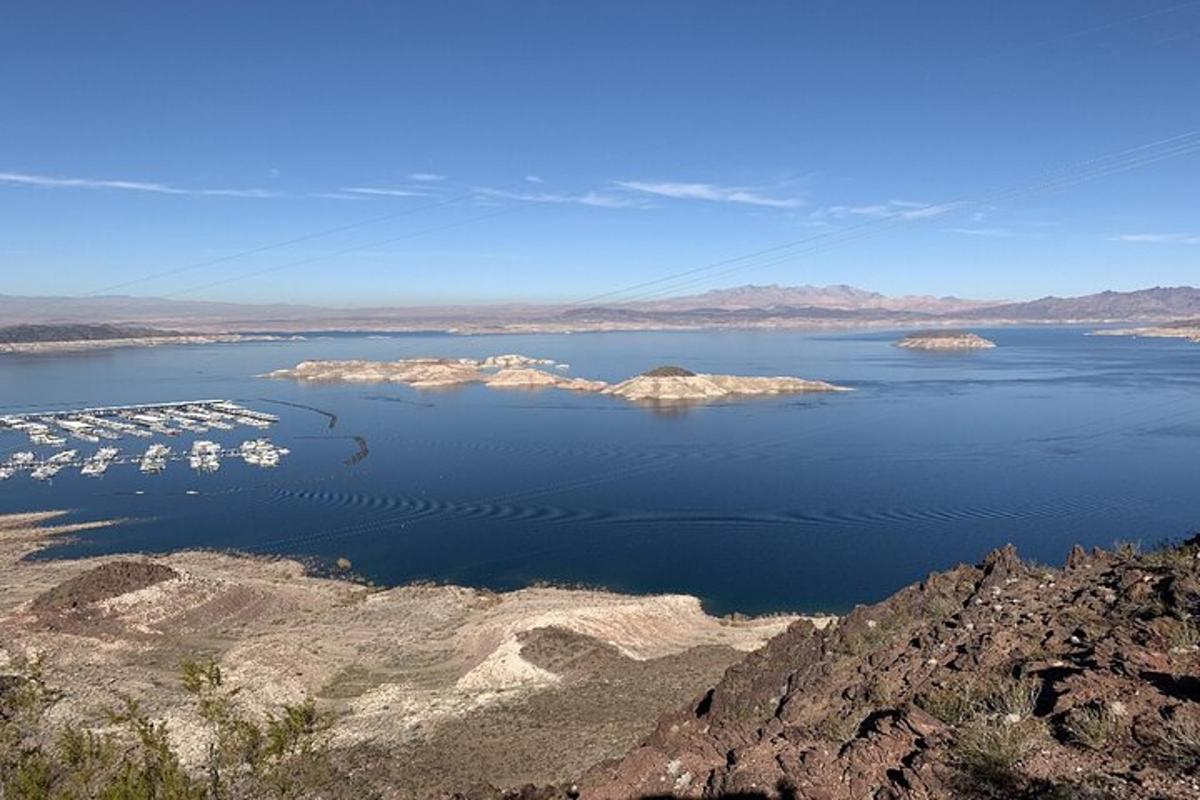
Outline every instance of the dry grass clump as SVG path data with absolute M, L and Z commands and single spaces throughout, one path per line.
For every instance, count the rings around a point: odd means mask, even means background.
M 1110 705 L 1099 702 L 1095 702 L 1073 709 L 1067 714 L 1062 723 L 1062 728 L 1069 741 L 1085 748 L 1099 750 L 1119 736 L 1121 732 L 1120 717 L 1115 713 Z
M 1194 772 L 1200 769 L 1200 721 L 1197 717 L 1174 714 L 1166 721 L 1161 746 L 1162 754 L 1184 772 Z
M 968 783 L 1004 793 L 1021 782 L 1015 768 L 1044 731 L 1042 723 L 1032 717 L 1041 687 L 1036 680 L 1005 675 L 982 678 L 963 678 L 920 694 L 915 699 L 916 704 L 954 729 L 951 748 L 953 762 L 962 772 Z
M 953 752 L 956 764 L 974 779 L 996 787 L 1010 786 L 1017 782 L 1016 767 L 1020 761 L 1032 748 L 1041 726 L 1033 720 L 1011 723 L 1001 720 L 978 718 L 960 729 L 954 739 Z
M 976 718 L 989 717 L 1000 718 L 1010 724 L 1032 716 L 1040 689 L 1036 681 L 1025 678 L 1006 677 L 987 679 L 964 678 L 921 693 L 914 700 L 917 705 L 936 718 L 951 726 L 960 726 Z

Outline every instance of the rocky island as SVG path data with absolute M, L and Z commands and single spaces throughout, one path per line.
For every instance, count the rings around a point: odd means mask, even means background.
M 995 348 L 995 343 L 972 332 L 953 330 L 938 330 L 914 332 L 895 343 L 897 347 L 908 349 L 931 351 L 966 351 Z
M 673 402 L 701 401 L 743 396 L 770 395 L 812 392 L 837 392 L 850 390 L 827 382 L 790 377 L 769 377 L 698 374 L 676 366 L 662 366 L 630 379 L 607 387 L 602 392 L 636 401 Z
M 550 360 L 512 354 L 482 359 L 417 358 L 385 362 L 353 360 L 349 361 L 304 361 L 293 368 L 276 370 L 261 377 L 294 379 L 303 381 L 394 382 L 421 388 L 443 387 L 479 383 L 490 387 L 532 389 L 551 388 L 611 395 L 644 402 L 690 402 L 739 397 L 814 392 L 841 392 L 850 389 L 823 381 L 789 377 L 770 377 L 700 374 L 675 366 L 662 366 L 616 384 L 553 373 L 537 367 L 552 366 L 560 372 L 567 366 Z

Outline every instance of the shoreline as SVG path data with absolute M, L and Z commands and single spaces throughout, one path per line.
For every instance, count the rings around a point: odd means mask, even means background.
M 1160 330 L 1165 319 L 1130 320 L 1126 318 L 1027 320 L 1006 319 L 982 320 L 843 322 L 820 320 L 734 324 L 626 324 L 564 325 L 552 323 L 521 323 L 471 326 L 463 325 L 432 328 L 426 325 L 335 328 L 324 325 L 300 325 L 267 330 L 257 327 L 243 331 L 237 330 L 237 325 L 213 326 L 217 330 L 172 336 L 119 339 L 0 343 L 0 355 L 69 353 L 128 348 L 254 342 L 272 342 L 344 337 L 473 337 L 539 335 L 577 335 L 623 333 L 714 333 L 718 332 L 793 333 L 861 333 L 911 332 L 923 329 L 949 329 L 971 325 L 977 328 L 1089 328 L 1107 325 L 1137 325 L 1144 322 L 1145 327 L 1118 329 L 1098 329 L 1088 332 L 1097 335 L 1160 336 L 1164 334 L 1142 332 Z
M 260 341 L 277 341 L 295 339 L 296 335 L 256 335 L 233 333 L 197 334 L 109 339 L 82 339 L 78 340 L 0 343 L 0 354 L 36 354 L 67 353 L 137 347 L 152 347 L 233 343 Z
M 336 719 L 334 747 L 349 754 L 378 747 L 398 755 L 392 779 L 412 797 L 462 781 L 515 785 L 569 780 L 597 761 L 620 756 L 651 730 L 657 717 L 703 692 L 728 668 L 800 619 L 796 614 L 757 618 L 718 618 L 706 613 L 697 598 L 687 595 L 642 595 L 534 586 L 507 592 L 418 583 L 388 589 L 317 574 L 296 558 L 186 550 L 157 555 L 110 555 L 77 559 L 27 558 L 75 532 L 115 522 L 64 523 L 67 511 L 0 515 L 0 582 L 7 590 L 0 600 L 0 673 L 21 657 L 45 654 L 48 681 L 66 691 L 53 717 L 63 723 L 94 726 L 116 690 L 140 701 L 152 718 L 166 722 L 172 741 L 187 764 L 197 764 L 204 752 L 205 728 L 179 684 L 179 662 L 199 654 L 214 656 L 248 712 L 261 715 L 309 696 Z

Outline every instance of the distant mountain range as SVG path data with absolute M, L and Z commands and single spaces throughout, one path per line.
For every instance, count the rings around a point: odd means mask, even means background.
M 823 286 L 803 285 L 799 286 L 751 285 L 710 291 L 702 294 L 645 302 L 627 304 L 633 307 L 654 310 L 720 309 L 727 310 L 783 308 L 813 308 L 855 310 L 875 309 L 893 311 L 909 311 L 927 313 L 948 313 L 987 306 L 988 302 L 954 297 L 915 296 L 909 295 L 893 297 L 843 284 Z
M 1108 291 L 1079 297 L 1046 297 L 1029 301 L 989 301 L 920 295 L 889 296 L 846 285 L 789 287 L 772 285 L 738 287 L 660 300 L 592 305 L 542 304 L 345 308 L 284 304 L 242 304 L 123 296 L 30 298 L 0 295 L 0 322 L 7 324 L 114 324 L 154 326 L 193 331 L 438 330 L 458 330 L 463 332 L 594 330 L 654 328 L 737 327 L 899 326 L 967 324 L 1161 322 L 1200 317 L 1200 289 L 1189 287 L 1159 287 L 1127 292 Z
M 1200 289 L 1186 286 L 1176 287 L 1159 287 L 1127 292 L 1106 291 L 1074 298 L 1046 297 L 1032 301 L 992 305 L 972 310 L 966 315 L 989 319 L 1007 319 L 1037 321 L 1110 321 L 1171 320 L 1200 315 Z

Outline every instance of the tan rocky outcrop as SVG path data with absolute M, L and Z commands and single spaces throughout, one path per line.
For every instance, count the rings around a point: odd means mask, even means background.
M 499 388 L 526 388 L 530 389 L 553 388 L 585 392 L 597 392 L 605 390 L 608 384 L 602 381 L 593 381 L 585 379 L 568 377 L 531 368 L 506 368 L 485 379 L 485 384 L 490 387 Z
M 789 377 L 749 377 L 726 375 L 697 374 L 688 376 L 660 376 L 642 375 L 605 388 L 603 392 L 637 401 L 677 402 L 715 400 L 734 397 L 812 392 L 827 392 L 848 391 L 848 389 L 825 382 Z

